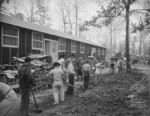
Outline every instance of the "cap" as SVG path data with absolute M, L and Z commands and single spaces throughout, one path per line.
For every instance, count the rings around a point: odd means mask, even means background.
M 56 66 L 60 66 L 60 63 L 56 62 L 54 62 L 53 66 L 56 67 Z

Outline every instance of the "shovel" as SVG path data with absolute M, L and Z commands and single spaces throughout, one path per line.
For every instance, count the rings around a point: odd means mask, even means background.
M 83 89 L 76 87 L 68 83 L 64 83 L 67 85 L 80 90 L 84 90 Z
M 33 97 L 36 109 L 35 110 L 36 113 L 43 113 L 41 112 L 43 111 L 38 109 L 38 105 L 36 101 L 35 96 L 32 89 L 31 90 Z
M 101 99 L 101 97 L 97 94 L 94 92 L 90 90 L 88 91 L 97 97 L 97 98 Z M 78 89 L 83 90 L 83 89 L 76 87 L 68 83 L 65 83 L 65 84 L 73 87 Z

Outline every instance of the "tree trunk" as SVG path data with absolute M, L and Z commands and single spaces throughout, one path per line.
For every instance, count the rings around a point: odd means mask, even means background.
M 66 27 L 66 21 L 63 15 L 62 19 L 63 17 L 63 22 L 64 32 L 66 33 L 67 32 Z
M 130 46 L 129 41 L 129 10 L 130 6 L 128 4 L 126 7 L 126 72 L 130 72 L 131 71 L 130 60 L 130 52 L 129 54 L 130 50 L 130 48 L 129 44 Z
M 76 7 L 76 14 L 75 21 L 76 19 L 75 23 L 76 27 L 75 25 L 75 36 L 77 36 L 77 31 L 78 19 L 78 9 Z
M 141 58 L 142 46 L 142 32 L 140 30 L 139 34 L 140 32 L 140 41 L 139 50 L 139 54 Z
M 109 54 L 111 59 L 112 55 L 112 24 L 110 24 L 110 51 L 109 49 L 110 54 Z

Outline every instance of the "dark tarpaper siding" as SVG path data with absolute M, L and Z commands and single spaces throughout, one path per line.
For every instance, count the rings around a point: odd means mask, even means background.
M 87 55 L 85 57 L 91 56 L 91 45 L 87 44 L 85 46 L 85 52 Z
M 9 48 L 3 47 L 2 48 L 2 64 L 8 64 L 9 62 Z
M 28 54 L 32 53 L 32 31 L 30 30 L 26 30 L 26 44 L 25 42 L 26 46 L 25 44 L 26 48 L 26 55 L 30 55 Z
M 20 28 L 19 42 L 19 57 L 24 57 L 26 54 L 26 46 L 25 48 L 26 44 L 26 38 L 27 34 L 26 36 L 26 31 L 27 30 L 23 29 Z
M 87 44 L 86 48 L 84 49 L 86 49 L 87 57 L 90 56 L 91 56 L 91 45 Z
M 76 55 L 75 55 L 77 59 L 81 56 L 80 53 L 80 42 L 76 42 Z
M 71 55 L 71 40 L 66 40 L 66 58 L 69 58 Z
M 27 29 L 21 28 L 20 29 L 19 44 L 19 57 L 24 57 L 30 54 L 31 52 L 32 54 L 32 31 Z
M 52 35 L 44 34 L 43 33 L 44 36 L 43 37 L 44 39 L 48 39 L 58 41 L 58 37 Z
M 0 23 L 0 60 L 0 64 L 2 64 L 2 46 L 1 45 L 2 45 L 1 41 L 2 43 L 2 23 Z
M 66 52 L 59 52 L 58 54 L 58 58 L 59 60 L 62 55 L 66 55 L 66 59 L 67 57 L 67 56 Z

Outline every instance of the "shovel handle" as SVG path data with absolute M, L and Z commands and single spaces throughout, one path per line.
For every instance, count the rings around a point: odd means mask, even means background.
M 32 89 L 31 90 L 33 97 L 36 109 L 37 110 L 38 110 L 38 106 L 36 101 L 35 96 Z
M 65 83 L 65 84 L 74 88 L 80 89 L 79 88 L 72 85 L 68 83 Z

